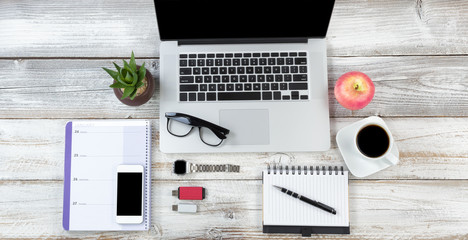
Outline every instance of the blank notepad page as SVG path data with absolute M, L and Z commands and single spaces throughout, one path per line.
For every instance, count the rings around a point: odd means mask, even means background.
M 293 171 L 282 171 L 282 174 L 278 171 L 271 171 L 265 170 L 263 173 L 263 225 L 270 225 L 293 226 L 349 226 L 348 185 L 348 171 L 301 171 L 297 170 Z M 336 216 L 332 214 L 284 193 L 272 185 L 274 185 L 285 188 L 313 200 L 318 201 L 334 208 L 337 212 Z

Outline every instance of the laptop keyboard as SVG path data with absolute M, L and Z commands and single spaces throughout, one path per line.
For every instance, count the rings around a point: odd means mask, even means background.
M 235 101 L 258 100 L 274 101 L 275 100 L 307 100 L 309 96 L 307 76 L 308 71 L 307 62 L 307 52 L 261 52 L 243 53 L 188 53 L 179 55 L 180 72 L 179 91 L 179 100 L 183 102 L 188 101 Z

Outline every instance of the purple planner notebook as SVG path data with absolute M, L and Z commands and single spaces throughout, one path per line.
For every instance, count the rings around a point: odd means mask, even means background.
M 65 128 L 65 154 L 64 177 L 63 217 L 62 226 L 66 231 L 104 231 L 127 230 L 135 231 L 142 230 L 148 230 L 150 225 L 150 212 L 151 180 L 150 176 L 151 164 L 151 131 L 150 122 L 146 120 L 87 120 L 68 122 Z M 116 206 L 116 172 L 117 166 L 122 164 L 139 165 L 144 167 L 144 209 L 143 224 L 117 224 L 115 220 Z

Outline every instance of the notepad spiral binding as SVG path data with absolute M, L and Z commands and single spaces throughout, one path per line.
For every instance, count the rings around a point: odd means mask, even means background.
M 328 168 L 325 166 L 319 167 L 321 166 L 301 166 L 297 165 L 297 166 L 292 165 L 292 166 L 285 165 L 285 166 L 277 164 L 271 164 L 273 165 L 268 164 L 267 169 L 267 173 L 270 174 L 282 174 L 289 175 L 289 174 L 293 175 L 297 174 L 298 175 L 304 174 L 305 175 L 330 175 L 334 174 L 337 175 L 341 173 L 341 175 L 344 175 L 344 167 L 342 166 L 328 166 Z
M 148 155 L 152 152 L 150 151 L 151 147 L 150 142 L 152 135 L 152 129 L 149 121 L 146 121 L 146 166 L 145 170 L 146 174 L 145 175 L 145 186 L 147 186 L 148 187 L 151 180 L 150 176 L 151 162 L 150 155 Z M 144 197 L 146 202 L 145 205 L 147 207 L 143 208 L 145 209 L 145 229 L 148 229 L 149 220 L 150 203 L 151 203 L 150 199 L 151 193 L 151 187 L 149 187 L 148 191 L 144 191 L 146 192 L 144 193 L 148 195 Z

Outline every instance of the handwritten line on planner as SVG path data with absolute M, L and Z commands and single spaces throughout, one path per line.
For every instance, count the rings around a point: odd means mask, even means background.
M 85 158 L 86 156 L 86 158 L 103 157 L 146 157 L 146 155 L 80 155 L 76 156 L 73 157 L 76 157 L 81 158 Z
M 113 205 L 113 204 L 93 203 L 75 203 L 77 204 L 72 204 L 76 206 L 76 205 L 87 206 L 99 205 L 102 206 L 109 206 Z
M 124 131 L 112 132 L 102 132 L 86 131 L 80 130 L 79 132 L 75 132 L 75 134 L 90 133 L 97 134 L 101 134 L 106 133 L 104 134 L 110 133 L 127 134 L 131 134 L 142 133 L 140 132 L 128 132 Z
M 73 181 L 77 182 L 75 181 L 113 181 L 113 179 L 91 179 L 79 178 L 75 179 L 74 177 Z

